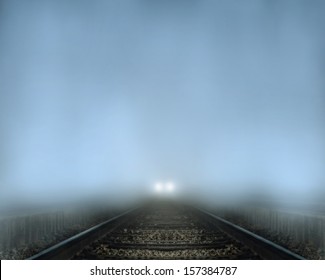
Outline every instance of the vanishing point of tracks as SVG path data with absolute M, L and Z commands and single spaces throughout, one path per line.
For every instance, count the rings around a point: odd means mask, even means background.
M 170 202 L 163 201 L 149 204 L 144 207 L 128 212 L 85 231 L 48 249 L 41 252 L 29 259 L 83 259 L 87 260 L 96 259 L 222 259 L 226 260 L 249 259 L 304 259 L 298 255 L 288 250 L 209 213 L 190 207 Z

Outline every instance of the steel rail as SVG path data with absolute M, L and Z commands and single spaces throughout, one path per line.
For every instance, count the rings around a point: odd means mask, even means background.
M 281 260 L 305 260 L 305 258 L 265 238 L 239 226 L 224 219 L 214 214 L 200 208 L 197 208 L 198 210 L 212 218 L 211 222 L 215 222 L 219 227 L 239 241 L 247 245 L 264 259 Z
M 79 251 L 81 246 L 85 246 L 94 241 L 98 239 L 109 231 L 113 230 L 121 224 L 121 219 L 125 218 L 129 214 L 134 212 L 139 208 L 133 208 L 103 222 L 77 234 L 32 256 L 26 259 L 29 260 L 47 260 L 51 259 L 58 260 L 68 259 L 72 257 L 75 253 Z
M 301 260 L 306 259 L 301 256 L 273 242 L 245 229 L 201 208 L 190 208 L 194 209 L 202 220 L 211 225 L 220 229 L 230 236 L 248 247 L 263 259 L 288 260 Z M 95 241 L 100 240 L 105 235 L 113 231 L 126 222 L 127 218 L 136 214 L 136 211 L 139 207 L 127 211 L 123 213 L 86 230 L 55 245 L 27 259 L 29 260 L 70 259 L 78 252 L 88 245 Z M 139 246 L 136 244 L 129 244 L 129 248 L 165 250 L 175 250 L 200 248 L 201 246 L 198 247 L 184 244 L 175 244 L 172 246 L 162 246 L 151 244 Z M 128 248 L 128 244 L 124 244 L 122 247 L 117 245 L 111 244 L 113 248 Z M 218 247 L 218 242 L 209 246 L 202 245 L 202 247 Z

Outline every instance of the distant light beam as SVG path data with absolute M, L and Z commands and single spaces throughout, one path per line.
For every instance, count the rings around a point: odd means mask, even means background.
M 155 184 L 155 191 L 159 193 L 163 191 L 163 184 L 159 182 Z
M 175 188 L 174 183 L 170 182 L 166 183 L 166 190 L 169 192 L 173 192 Z

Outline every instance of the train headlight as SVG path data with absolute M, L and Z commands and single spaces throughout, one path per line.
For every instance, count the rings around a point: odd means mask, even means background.
M 155 191 L 159 193 L 163 191 L 163 184 L 159 182 L 158 181 L 155 185 Z
M 175 187 L 174 188 L 174 183 L 170 182 L 169 182 L 167 183 L 166 184 L 166 190 L 169 192 L 173 192 Z

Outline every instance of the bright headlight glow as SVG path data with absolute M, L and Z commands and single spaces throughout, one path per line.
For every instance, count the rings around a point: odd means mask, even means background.
M 166 189 L 169 193 L 170 192 L 174 191 L 174 184 L 172 182 L 168 182 L 167 184 L 166 182 Z
M 159 182 L 158 182 L 155 184 L 155 188 L 156 192 L 161 192 L 163 189 L 163 184 Z
M 159 181 L 161 182 L 156 182 L 154 186 L 154 189 L 156 193 L 165 194 L 174 192 L 175 188 L 175 187 L 174 183 L 170 181 L 168 182 L 163 182 Z

